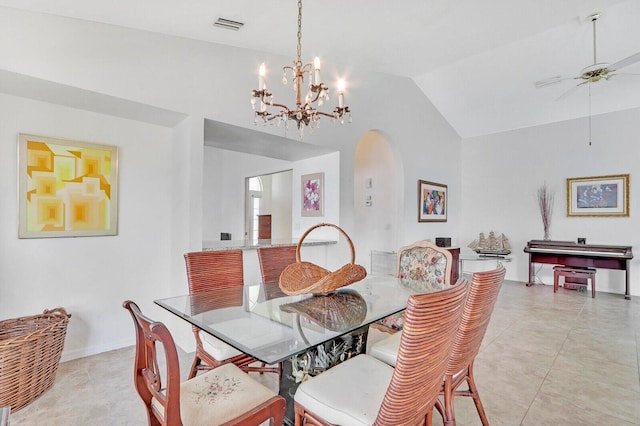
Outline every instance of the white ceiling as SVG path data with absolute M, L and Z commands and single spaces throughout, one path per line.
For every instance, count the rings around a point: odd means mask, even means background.
M 541 90 L 534 87 L 535 81 L 557 76 L 572 77 L 580 74 L 580 70 L 593 62 L 591 24 L 587 17 L 595 12 L 603 13 L 598 22 L 598 62 L 613 63 L 640 51 L 640 0 L 406 0 L 395 2 L 376 0 L 305 0 L 303 6 L 303 58 L 320 56 L 323 60 L 354 67 L 350 79 L 357 80 L 357 69 L 364 67 L 375 71 L 411 77 L 463 138 L 575 118 L 589 114 L 588 84 L 559 101 L 555 100 L 576 83 L 569 79 Z M 140 29 L 275 53 L 294 57 L 297 9 L 295 0 L 246 1 L 214 0 L 117 0 L 106 1 L 67 0 L 0 0 L 0 5 Z M 592 85 L 591 106 L 593 115 L 640 106 L 640 62 L 623 70 L 637 75 L 622 75 Z M 213 28 L 212 23 L 219 17 L 245 22 L 245 26 L 238 32 Z

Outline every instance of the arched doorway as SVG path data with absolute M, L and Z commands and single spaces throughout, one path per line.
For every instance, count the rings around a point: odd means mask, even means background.
M 355 232 L 359 248 L 358 256 L 362 265 L 367 265 L 367 269 L 371 272 L 371 252 L 396 252 L 398 242 L 398 220 L 403 203 L 402 166 L 390 143 L 384 134 L 379 131 L 372 130 L 365 133 L 360 140 L 356 148 L 354 160 L 354 198 Z

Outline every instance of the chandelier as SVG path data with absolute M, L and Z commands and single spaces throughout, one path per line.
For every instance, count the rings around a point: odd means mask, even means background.
M 265 63 L 261 64 L 259 70 L 259 82 L 258 89 L 252 91 L 251 105 L 254 111 L 254 124 L 263 123 L 275 124 L 279 126 L 284 123 L 286 135 L 289 120 L 295 120 L 300 140 L 302 138 L 305 125 L 313 129 L 319 128 L 320 117 L 325 116 L 344 125 L 345 119 L 351 123 L 351 112 L 348 106 L 344 105 L 344 98 L 345 84 L 344 80 L 339 80 L 337 85 L 338 95 L 338 104 L 332 112 L 324 112 L 317 109 L 330 100 L 328 86 L 321 82 L 320 73 L 320 61 L 317 56 L 312 63 L 303 64 L 301 60 L 301 46 L 302 0 L 298 0 L 297 57 L 293 62 L 293 66 L 283 66 L 282 84 L 287 85 L 287 72 L 291 73 L 296 100 L 295 107 L 291 108 L 282 103 L 274 102 L 272 93 L 268 91 L 265 78 L 266 72 Z M 305 88 L 305 75 L 308 79 L 308 90 L 303 99 L 302 93 Z

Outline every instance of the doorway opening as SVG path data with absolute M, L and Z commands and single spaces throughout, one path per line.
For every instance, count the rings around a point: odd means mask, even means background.
M 270 234 L 272 240 L 290 240 L 292 233 L 292 169 L 279 172 L 246 178 L 245 185 L 245 239 L 257 242 L 260 234 L 260 216 L 270 215 Z

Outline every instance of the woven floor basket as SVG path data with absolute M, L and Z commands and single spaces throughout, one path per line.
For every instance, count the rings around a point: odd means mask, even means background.
M 71 316 L 62 307 L 51 310 L 45 310 L 42 314 L 0 321 L 0 407 L 10 406 L 12 411 L 17 411 L 30 403 L 53 385 L 65 339 L 68 321 Z
M 361 280 L 366 277 L 366 272 L 365 268 L 359 265 L 355 264 L 355 252 L 353 243 L 345 231 L 336 225 L 327 223 L 320 223 L 309 228 L 302 236 L 297 244 L 296 255 L 296 263 L 290 264 L 285 268 L 280 276 L 279 285 L 282 291 L 289 295 L 305 294 L 309 293 L 320 294 L 324 294 L 332 292 L 339 288 Z M 336 271 L 332 272 L 310 262 L 301 261 L 300 256 L 300 250 L 304 240 L 310 232 L 317 228 L 324 226 L 329 226 L 337 229 L 345 236 L 351 251 L 351 261 Z

